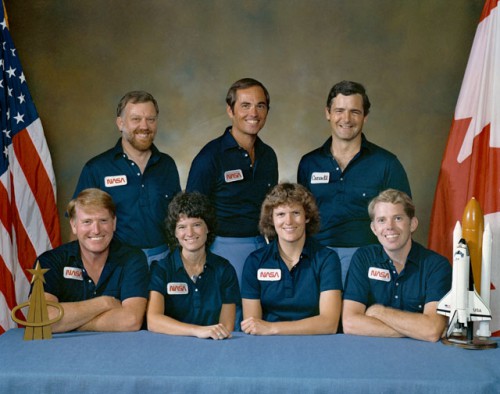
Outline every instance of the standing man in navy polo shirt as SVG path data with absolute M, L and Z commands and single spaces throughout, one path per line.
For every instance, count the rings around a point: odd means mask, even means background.
M 112 196 L 117 208 L 117 220 L 116 238 L 126 244 L 141 248 L 147 255 L 149 264 L 154 260 L 159 260 L 168 254 L 164 222 L 167 213 L 168 205 L 175 195 L 181 190 L 178 171 L 174 160 L 168 155 L 159 151 L 153 143 L 157 131 L 159 109 L 155 98 L 149 93 L 142 91 L 130 91 L 120 101 L 117 108 L 116 124 L 122 135 L 115 146 L 87 162 L 82 171 L 74 195 L 74 199 L 84 188 L 98 188 L 107 192 Z
M 60 303 L 64 310 L 63 318 L 52 326 L 53 332 L 62 332 L 75 330 L 86 331 L 135 331 L 141 328 L 145 312 L 148 292 L 149 277 L 146 257 L 140 250 L 123 244 L 112 237 L 116 226 L 116 208 L 110 195 L 102 190 L 93 188 L 84 190 L 68 204 L 67 212 L 70 219 L 71 229 L 77 240 L 65 244 L 55 249 L 43 253 L 38 259 L 42 268 L 49 270 L 44 274 L 45 283 L 44 287 L 46 300 Z M 49 316 L 52 320 L 59 312 L 53 308 L 48 308 Z
M 437 304 L 447 293 L 451 287 L 452 269 L 446 258 L 412 241 L 412 234 L 418 226 L 414 205 L 409 196 L 403 192 L 388 188 L 370 202 L 368 210 L 371 221 L 371 229 L 381 243 L 360 248 L 353 256 L 346 280 L 343 307 L 343 329 L 346 334 L 389 337 L 406 337 L 435 342 L 441 337 L 446 324 L 446 317 L 437 314 Z
M 259 232 L 258 226 L 261 206 L 266 194 L 278 182 L 278 166 L 275 151 L 259 138 L 258 134 L 265 124 L 269 109 L 270 99 L 267 89 L 259 81 L 249 78 L 236 81 L 230 88 L 226 98 L 226 111 L 233 124 L 225 130 L 223 135 L 211 141 L 203 147 L 192 163 L 188 178 L 186 192 L 197 191 L 208 196 L 215 206 L 218 224 L 216 232 L 217 236 L 211 248 L 211 252 L 226 258 L 235 267 L 240 285 L 243 266 L 247 256 L 253 251 L 265 245 L 265 241 Z
M 319 148 L 303 156 L 298 167 L 298 182 L 308 188 L 316 198 L 320 211 L 321 227 L 316 239 L 326 246 L 333 248 L 338 254 L 341 260 L 343 281 L 347 272 L 352 255 L 358 247 L 374 243 L 376 239 L 370 229 L 370 220 L 367 214 L 368 202 L 381 191 L 390 188 L 401 190 L 411 196 L 411 191 L 405 170 L 395 155 L 384 149 L 368 141 L 362 132 L 371 105 L 364 87 L 358 83 L 344 80 L 334 85 L 328 95 L 325 115 L 331 127 L 331 137 Z

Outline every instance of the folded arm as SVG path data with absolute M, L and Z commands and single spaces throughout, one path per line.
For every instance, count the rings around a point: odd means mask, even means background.
M 436 342 L 440 337 L 445 326 L 445 319 L 436 313 L 437 302 L 432 302 L 425 305 L 423 313 L 409 312 L 395 309 L 376 304 L 366 309 L 365 305 L 356 301 L 344 300 L 343 309 L 343 328 L 345 334 L 387 337 L 409 337 L 421 340 Z
M 85 331 L 117 331 L 121 332 L 128 331 L 136 331 L 141 329 L 145 313 L 147 301 L 146 298 L 140 297 L 132 297 L 126 299 L 121 302 L 117 300 L 119 304 L 118 306 L 96 316 L 88 322 L 81 326 L 78 330 Z
M 104 313 L 120 306 L 120 301 L 112 297 L 106 296 L 102 296 L 88 300 L 77 302 L 66 302 L 60 303 L 64 311 L 64 315 L 62 319 L 56 323 L 52 325 L 52 331 L 56 333 L 59 332 L 65 332 L 79 329 L 96 317 Z M 54 319 L 58 316 L 59 312 L 57 309 L 49 306 L 48 309 L 49 319 Z M 51 294 L 46 292 L 44 298 L 48 301 L 58 302 L 58 298 Z
M 333 334 L 337 332 L 341 308 L 341 290 L 328 290 L 320 293 L 319 307 L 320 313 L 315 316 L 295 321 L 279 322 L 269 322 L 262 320 L 262 310 L 260 300 L 250 299 L 243 299 L 243 313 L 244 319 L 241 324 L 242 329 L 245 333 L 255 335 L 305 335 L 328 334 Z
M 344 334 L 387 337 L 402 337 L 402 335 L 398 332 L 378 319 L 366 315 L 366 307 L 364 304 L 354 301 L 348 300 L 344 300 L 343 305 L 343 313 L 342 318 Z
M 446 324 L 446 319 L 444 316 L 437 314 L 437 308 L 438 302 L 430 302 L 425 304 L 423 313 L 411 312 L 403 311 L 380 305 L 372 305 L 366 312 L 367 315 L 375 318 L 387 325 L 391 327 L 403 336 L 426 341 L 435 342 L 441 338 Z
M 236 307 L 235 304 L 223 304 L 220 313 L 219 323 L 214 325 L 206 326 L 184 323 L 170 317 L 164 314 L 164 296 L 160 293 L 156 291 L 150 291 L 150 298 L 147 309 L 147 314 L 148 330 L 154 332 L 172 335 L 191 336 L 202 338 L 222 339 L 231 337 L 231 333 L 234 328 L 234 324 Z

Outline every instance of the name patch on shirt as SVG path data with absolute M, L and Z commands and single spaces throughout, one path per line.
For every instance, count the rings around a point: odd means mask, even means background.
M 310 179 L 311 184 L 329 183 L 330 172 L 313 172 L 311 176 L 311 181 Z
M 234 170 L 226 171 L 224 174 L 225 182 L 228 183 L 243 180 L 243 173 L 241 169 L 236 169 L 238 170 Z
M 82 281 L 83 279 L 83 274 L 82 269 L 73 267 L 64 267 L 63 274 L 64 278 L 69 279 L 78 280 Z
M 368 271 L 368 277 L 371 279 L 383 281 L 388 282 L 391 280 L 391 275 L 389 271 L 389 270 L 379 268 L 375 267 L 370 267 Z
M 115 176 L 108 176 L 104 178 L 105 187 L 111 187 L 122 186 L 127 184 L 127 176 L 125 175 L 117 175 Z
M 188 287 L 187 283 L 179 282 L 171 282 L 167 284 L 167 294 L 172 295 L 179 295 L 188 294 Z
M 279 269 L 259 269 L 257 272 L 257 277 L 259 281 L 279 281 L 281 278 L 281 270 Z

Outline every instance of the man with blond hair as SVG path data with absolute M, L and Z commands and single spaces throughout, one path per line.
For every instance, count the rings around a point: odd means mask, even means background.
M 382 192 L 369 203 L 368 210 L 371 221 L 370 227 L 380 243 L 358 249 L 352 259 L 346 279 L 343 306 L 343 331 L 347 334 L 388 337 L 409 337 L 433 342 L 439 340 L 446 324 L 445 316 L 437 314 L 437 304 L 450 289 L 452 270 L 446 258 L 426 248 L 412 240 L 412 233 L 417 229 L 418 221 L 415 215 L 415 206 L 407 194 L 397 190 L 389 189 Z
M 135 331 L 141 328 L 146 308 L 148 284 L 148 267 L 146 257 L 141 250 L 123 244 L 113 237 L 116 226 L 115 204 L 109 194 L 99 189 L 92 188 L 83 190 L 69 203 L 67 211 L 70 221 L 72 231 L 77 240 L 62 245 L 39 256 L 38 260 L 42 268 L 50 269 L 44 274 L 45 282 L 44 288 L 46 300 L 60 303 L 64 310 L 64 317 L 52 326 L 53 332 L 63 332 L 75 330 L 86 331 Z M 49 318 L 54 318 L 59 312 L 53 308 L 49 308 Z

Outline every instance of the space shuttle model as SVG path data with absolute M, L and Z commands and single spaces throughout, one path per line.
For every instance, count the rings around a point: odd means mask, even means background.
M 437 309 L 438 313 L 449 317 L 447 331 L 443 343 L 459 346 L 470 349 L 480 349 L 497 347 L 497 343 L 488 339 L 491 335 L 489 323 L 492 317 L 489 307 L 490 297 L 490 286 L 492 235 L 489 223 L 483 231 L 484 223 L 483 213 L 478 203 L 473 197 L 465 208 L 462 221 L 463 227 L 457 222 L 453 234 L 453 262 L 452 285 L 451 290 L 439 301 Z M 479 328 L 475 339 L 473 331 L 475 321 L 479 321 Z M 481 296 L 477 292 L 475 286 L 480 283 Z
M 472 321 L 480 321 L 491 320 L 491 312 L 477 292 L 474 287 L 472 268 L 470 264 L 470 255 L 465 239 L 460 239 L 453 257 L 453 264 L 452 287 L 451 289 L 438 304 L 437 312 L 441 314 L 449 317 L 449 324 L 446 334 L 446 338 L 450 339 L 454 331 L 462 332 L 465 328 L 468 334 L 466 339 L 473 340 Z

